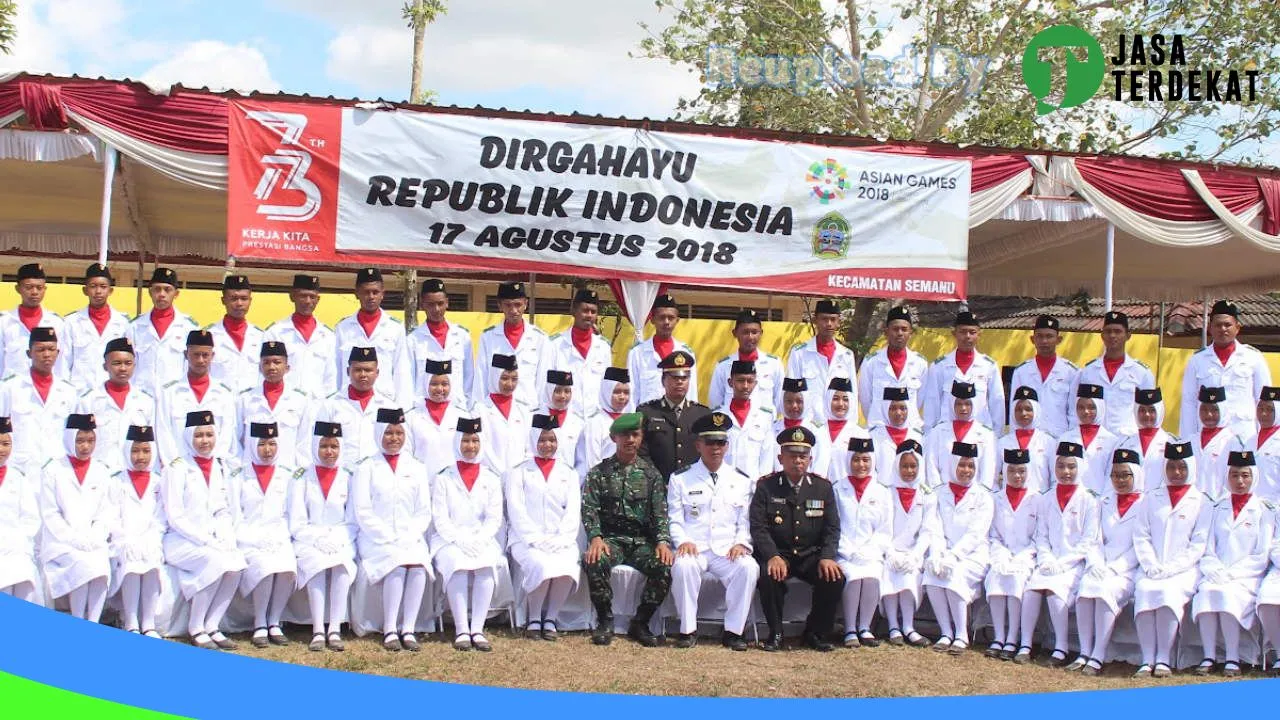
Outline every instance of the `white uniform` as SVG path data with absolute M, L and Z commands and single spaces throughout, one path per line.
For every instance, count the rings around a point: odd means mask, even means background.
M 1056 357 L 1054 365 L 1046 377 L 1042 379 L 1036 359 L 1033 357 L 1015 368 L 1010 384 L 1010 388 L 1029 387 L 1037 393 L 1040 412 L 1037 417 L 1037 425 L 1048 434 L 1056 437 L 1062 434 L 1075 423 L 1075 397 L 1074 392 L 1079 369 L 1066 358 Z
M 1100 502 L 1100 523 L 1101 541 L 1094 546 L 1086 561 L 1086 570 L 1080 586 L 1078 597 L 1099 600 L 1106 604 L 1114 614 L 1118 614 L 1132 599 L 1136 575 L 1139 571 L 1139 563 L 1134 544 L 1134 537 L 1144 510 L 1145 496 L 1139 497 L 1129 508 L 1122 518 L 1119 513 L 1117 497 L 1113 491 Z M 1095 574 L 1094 568 L 1101 568 L 1101 577 Z M 1105 648 L 1099 648 L 1099 652 L 1105 652 Z
M 779 454 L 774 429 L 775 418 L 772 408 L 758 407 L 752 400 L 752 405 L 747 414 L 745 422 L 740 426 L 732 412 L 731 407 L 727 404 L 716 409 L 734 419 L 734 425 L 728 429 L 728 446 L 723 462 L 736 468 L 754 481 L 772 472 Z M 817 466 L 810 464 L 815 472 Z
M 1156 389 L 1154 375 L 1146 365 L 1130 356 L 1126 355 L 1123 362 L 1116 372 L 1114 378 L 1108 378 L 1102 357 L 1100 357 L 1086 364 L 1078 373 L 1070 397 L 1077 398 L 1076 389 L 1082 384 L 1101 385 L 1107 410 L 1100 422 L 1112 433 L 1121 437 L 1137 433 L 1137 424 L 1134 410 L 1136 389 Z M 1070 420 L 1073 427 L 1079 423 L 1072 412 Z
M 973 601 L 981 587 L 989 566 L 989 547 L 988 540 L 994 512 L 993 498 L 988 490 L 974 483 L 957 504 L 954 494 L 948 486 L 937 491 L 937 513 L 940 532 L 933 536 L 930 551 L 930 563 L 937 561 L 950 568 L 949 577 L 943 578 L 927 568 L 922 584 L 951 590 L 967 604 Z
M 383 454 L 377 453 L 364 458 L 357 466 L 354 488 L 355 516 L 358 524 L 357 547 L 360 568 L 371 583 L 377 583 L 398 567 L 408 565 L 422 565 L 430 576 L 431 558 L 426 533 L 432 522 L 432 499 L 425 466 L 406 453 L 401 452 L 394 471 Z
M 945 484 L 950 473 L 949 468 L 956 461 L 952 454 L 953 444 L 958 441 L 952 421 L 942 421 L 933 427 L 925 437 L 923 445 L 925 453 L 924 474 L 925 483 L 933 487 Z M 989 491 L 996 486 L 996 452 L 997 446 L 994 434 L 990 428 L 974 421 L 965 435 L 962 442 L 978 446 L 977 474 L 973 482 Z
M 875 476 L 878 481 L 888 486 L 891 482 L 891 474 L 896 457 L 897 443 L 889 433 L 885 425 L 874 425 L 867 431 L 874 444 L 874 452 Z M 908 430 L 902 441 L 913 440 L 923 446 L 924 439 L 922 435 L 914 430 Z
M 788 353 L 786 377 L 806 379 L 805 409 L 812 417 L 824 419 L 827 411 L 824 400 L 831 378 L 839 377 L 849 380 L 854 390 L 849 393 L 850 408 L 860 407 L 858 380 L 854 352 L 837 341 L 830 363 L 817 349 L 815 337 L 794 346 Z
M 526 445 L 532 416 L 529 408 L 512 398 L 508 414 L 504 416 L 490 398 L 486 398 L 471 409 L 474 415 L 481 420 L 486 442 L 482 442 L 482 455 L 484 463 L 492 470 L 501 476 L 525 460 L 527 456 Z M 450 445 L 446 445 L 440 457 L 447 458 Z
M 31 364 L 28 355 L 30 332 L 19 318 L 17 308 L 0 314 L 0 376 L 11 374 L 23 374 L 30 370 Z M 53 374 L 58 378 L 69 379 L 70 346 L 67 341 L 65 324 L 63 318 L 41 307 L 41 317 L 33 327 L 48 327 L 53 329 L 58 340 L 60 352 L 53 369 Z M 101 353 L 99 353 L 99 367 L 101 364 Z
M 426 360 L 440 361 L 451 360 L 450 387 L 450 400 L 459 403 L 468 404 L 474 396 L 475 361 L 473 357 L 471 333 L 467 328 L 455 323 L 448 323 L 444 346 L 440 344 L 428 326 L 425 322 L 413 330 L 407 337 L 408 356 L 414 385 L 414 399 L 427 397 L 430 378 L 425 372 Z
M 798 426 L 806 428 L 812 432 L 816 440 L 815 444 L 811 449 L 810 473 L 821 474 L 830 467 L 832 451 L 829 434 L 825 424 L 822 420 L 810 417 L 800 422 Z M 774 422 L 771 437 L 775 439 L 786 428 L 785 420 L 780 418 Z M 778 471 L 782 470 L 778 452 L 773 453 L 772 471 Z
M 672 543 L 677 550 L 686 542 L 695 546 L 696 555 L 677 557 L 671 569 L 671 591 L 680 620 L 680 632 L 686 634 L 696 632 L 698 599 L 704 573 L 712 575 L 725 587 L 726 607 L 724 626 L 726 632 L 742 634 L 759 575 L 759 564 L 751 555 L 751 537 L 749 509 L 755 484 L 752 480 L 731 466 L 723 464 L 715 474 L 711 473 L 702 461 L 693 464 L 672 474 L 667 487 L 668 516 Z M 735 560 L 728 560 L 728 553 L 735 545 L 741 545 L 749 551 Z
M 1223 499 L 1230 492 L 1225 486 L 1226 477 L 1228 472 L 1227 461 L 1230 451 L 1241 449 L 1242 441 L 1224 426 L 1206 445 L 1201 446 L 1199 430 L 1193 435 L 1192 445 L 1197 463 L 1197 477 L 1195 481 L 1198 489 L 1213 500 Z
M 290 484 L 301 478 L 303 472 L 280 465 L 273 466 L 273 474 L 264 491 L 253 467 L 246 462 L 245 467 L 231 471 L 228 481 L 232 512 L 235 519 L 237 546 L 244 556 L 247 566 L 240 577 L 239 592 L 247 598 L 263 579 L 281 573 L 294 573 L 297 569 L 297 559 L 294 553 L 287 515 Z
M 1212 345 L 1201 349 L 1192 356 L 1183 371 L 1179 434 L 1187 438 L 1199 429 L 1197 396 L 1200 387 L 1223 387 L 1226 393 L 1226 401 L 1220 404 L 1222 426 L 1240 435 L 1247 435 L 1255 428 L 1255 408 L 1263 387 L 1271 385 L 1271 374 L 1265 356 L 1253 346 L 1234 341 L 1234 348 L 1225 365 L 1218 358 Z
M 190 331 L 200 329 L 192 318 L 174 308 L 174 316 L 162 339 L 157 333 L 151 319 L 151 313 L 145 313 L 131 322 L 126 336 L 135 348 L 135 370 L 133 381 L 139 388 L 153 395 L 167 383 L 183 378 L 186 373 L 185 353 L 187 337 Z
M 374 347 L 378 358 L 379 373 L 374 389 L 397 400 L 398 407 L 407 407 L 415 396 L 414 389 L 415 368 L 411 367 L 406 335 L 402 324 L 383 309 L 371 335 L 366 334 L 358 319 L 358 314 L 349 316 L 340 321 L 335 328 L 335 371 L 342 384 L 347 376 L 348 358 L 353 347 Z
M 1238 515 L 1234 515 L 1232 499 L 1228 496 L 1204 512 L 1208 515 L 1206 550 L 1199 563 L 1201 579 L 1192 602 L 1192 617 L 1197 618 L 1202 612 L 1223 612 L 1233 617 L 1243 628 L 1250 628 L 1253 624 L 1260 586 L 1268 566 L 1271 541 L 1275 525 L 1275 510 L 1255 495 L 1249 499 Z
M 336 469 L 333 482 L 326 497 L 313 466 L 308 468 L 291 484 L 287 517 L 292 538 L 293 550 L 297 558 L 297 587 L 303 587 L 318 574 L 335 567 L 343 567 L 351 578 L 355 577 L 355 546 L 358 530 L 352 493 L 350 473 L 340 467 Z
M 28 476 L 15 466 L 10 465 L 6 470 L 4 480 L 0 482 L 0 589 L 25 583 L 31 583 L 38 598 L 42 595 L 42 582 L 36 564 L 36 543 L 42 527 L 39 502 L 40 491 L 39 474 Z
M 259 378 L 259 362 L 264 335 L 263 331 L 251 323 L 247 323 L 242 346 L 237 348 L 234 341 L 225 328 L 223 322 L 219 321 L 205 328 L 214 338 L 214 355 L 210 370 L 210 377 L 228 387 L 236 394 L 252 386 Z
M 1054 471 L 1055 455 L 1059 440 L 1043 430 L 1034 429 L 1025 449 L 1030 453 L 1031 462 L 1026 486 L 1031 494 L 1038 494 L 1049 488 L 1055 476 Z M 1004 478 L 1004 451 L 1021 449 L 1016 430 L 1011 429 L 997 440 L 994 455 L 996 467 L 994 478 Z
M 477 356 L 475 394 L 471 401 L 477 402 L 497 391 L 496 381 L 489 377 L 489 367 L 495 354 L 516 356 L 519 379 L 515 394 L 515 398 L 529 407 L 537 407 L 540 403 L 541 387 L 545 381 L 545 370 L 542 366 L 549 337 L 542 329 L 526 321 L 517 347 L 512 347 L 505 334 L 503 324 L 491 326 L 482 332 Z M 633 400 L 635 395 L 635 388 L 633 384 Z
M 459 418 L 473 416 L 470 408 L 455 401 L 450 401 L 438 425 L 432 418 L 423 400 L 419 402 L 406 413 L 405 428 L 409 436 L 405 448 L 411 450 L 414 457 L 428 469 L 428 477 L 433 478 L 436 470 L 448 463 L 454 456 L 452 446 Z
M 127 471 L 119 470 L 111 476 L 109 493 L 113 512 L 110 535 L 110 549 L 112 561 L 112 570 L 109 594 L 113 595 L 118 591 L 125 576 L 129 574 L 144 575 L 149 572 L 162 570 L 164 566 L 163 540 L 167 527 L 165 512 L 160 496 L 164 482 L 163 473 L 153 469 L 150 473 L 150 479 L 140 496 Z
M 860 501 L 846 471 L 845 476 L 832 482 L 837 504 L 841 528 L 836 559 L 847 581 L 871 579 L 879 583 L 885 569 L 884 558 L 893 541 L 894 504 L 897 500 L 896 492 L 877 482 L 869 482 Z
M 122 470 L 129 443 L 126 438 L 129 425 L 154 426 L 155 400 L 151 395 L 135 387 L 131 387 L 125 398 L 124 408 L 120 407 L 104 388 L 103 382 L 81 394 L 77 401 L 75 413 L 95 415 L 96 424 L 96 443 L 93 455 L 94 459 L 115 470 Z
M 39 546 L 40 562 L 51 598 L 59 598 L 96 579 L 108 580 L 110 575 L 109 535 L 112 523 L 112 507 L 110 497 L 110 477 L 107 468 L 100 463 L 91 461 L 82 484 L 77 478 L 67 457 L 60 457 L 47 462 L 42 469 L 40 508 L 43 526 Z
M 263 424 L 276 423 L 278 432 L 276 463 L 282 467 L 297 468 L 309 457 L 313 426 L 304 428 L 303 423 L 311 405 L 315 401 L 286 375 L 283 389 L 273 408 L 267 400 L 260 377 L 258 384 L 242 390 L 237 397 L 237 447 L 247 450 L 256 445 L 257 439 L 250 437 L 250 424 L 255 423 Z
M 885 412 L 887 404 L 882 401 L 884 389 L 889 387 L 906 388 L 909 394 L 907 426 L 920 431 L 924 426 L 920 406 L 929 369 L 929 362 L 921 354 L 906 348 L 907 357 L 901 375 L 895 375 L 887 355 L 887 349 L 882 349 L 864 358 L 858 373 L 857 398 L 867 426 L 889 423 Z
M 782 399 L 782 385 L 784 378 L 784 367 L 781 359 L 768 353 L 757 351 L 757 358 L 754 362 L 757 382 L 751 396 L 752 404 L 764 407 L 781 407 Z M 733 396 L 730 384 L 732 363 L 740 358 L 740 353 L 735 353 L 720 360 L 715 366 L 708 390 L 708 406 L 713 408 L 728 404 Z
M 1142 459 L 1142 465 L 1145 487 L 1134 489 L 1141 492 L 1149 492 L 1164 484 L 1164 453 L 1166 445 L 1171 441 L 1171 436 L 1162 429 L 1158 427 L 1144 453 L 1141 439 L 1137 434 L 1117 439 L 1114 449 L 1130 449 L 1138 452 Z
M 1106 493 L 1111 486 L 1110 479 L 1111 460 L 1120 439 L 1104 426 L 1100 426 L 1092 442 L 1086 446 L 1083 441 L 1080 429 L 1077 425 L 1069 430 L 1062 436 L 1057 439 L 1061 442 L 1068 442 L 1078 444 L 1084 447 L 1084 454 L 1087 465 L 1085 474 L 1077 479 L 1078 483 L 1099 497 Z M 1051 476 L 1050 488 L 1057 484 L 1056 474 Z M 1050 459 L 1056 461 L 1056 457 Z
M 827 472 L 823 474 L 834 483 L 838 480 L 848 477 L 851 454 L 848 449 L 850 438 L 869 439 L 869 432 L 850 419 L 840 430 L 833 439 L 830 434 L 831 427 L 828 423 L 828 437 L 830 441 L 829 462 Z
M 319 400 L 342 388 L 346 381 L 346 375 L 338 375 L 334 359 L 337 352 L 333 330 L 317 320 L 309 339 L 305 339 L 292 322 L 291 316 L 273 323 L 264 333 L 262 341 L 277 341 L 285 344 L 288 357 L 289 370 L 287 377 L 315 399 Z
M 342 447 L 340 465 L 354 473 L 356 462 L 379 451 L 379 446 L 374 436 L 374 425 L 379 408 L 394 408 L 399 407 L 394 399 L 375 390 L 373 396 L 362 410 L 359 401 L 348 398 L 347 385 L 341 390 L 332 394 L 322 402 L 313 402 L 311 411 L 301 426 L 311 432 L 316 422 L 336 423 L 342 425 Z M 410 442 L 406 442 L 406 449 L 411 448 Z
M 1086 560 L 1100 542 L 1100 508 L 1098 496 L 1079 484 L 1064 508 L 1059 507 L 1056 488 L 1045 492 L 1038 497 L 1038 517 L 1036 529 L 1036 545 L 1037 565 L 1026 585 L 1027 590 L 1046 591 L 1058 596 L 1071 605 L 1076 597 L 1085 568 Z M 1059 572 L 1046 572 L 1056 568 Z
M 65 336 L 60 336 L 59 345 L 67 361 L 67 372 L 66 379 L 83 392 L 91 388 L 100 386 L 107 381 L 108 375 L 104 367 L 104 353 L 106 344 L 112 339 L 127 337 L 130 319 L 123 313 L 111 308 L 109 320 L 100 334 L 88 313 L 88 308 L 84 308 L 64 317 Z
M 606 370 L 612 363 L 612 350 L 608 342 L 599 333 L 593 333 L 587 355 L 583 357 L 574 346 L 571 329 L 550 336 L 545 347 L 545 356 L 541 364 L 544 377 L 547 370 L 557 370 L 571 372 L 573 380 L 573 390 L 570 408 L 573 413 L 584 419 L 599 407 L 600 385 Z
M 1002 431 L 1006 423 L 1005 396 L 1000 367 L 990 356 L 975 351 L 974 359 L 967 372 L 961 372 L 956 363 L 954 350 L 933 363 L 930 367 L 921 399 L 924 426 L 928 428 L 952 417 L 951 409 L 954 405 L 954 399 L 951 394 L 953 382 L 972 383 L 976 390 L 976 396 L 973 400 L 973 420 L 990 427 L 995 431 Z
M 188 380 L 184 378 L 166 383 L 160 390 L 157 400 L 155 418 L 156 445 L 162 462 L 166 464 L 183 455 L 185 446 L 183 436 L 187 413 L 199 411 L 209 411 L 213 413 L 217 437 L 214 455 L 230 463 L 232 468 L 239 464 L 240 448 L 238 437 L 236 396 L 231 389 L 218 381 L 211 379 L 203 397 L 198 399 Z
M 663 358 L 654 350 L 653 337 L 633 345 L 627 353 L 627 366 L 631 381 L 632 401 L 637 407 L 646 402 L 663 398 L 665 393 L 662 383 L 662 371 L 658 366 Z M 694 370 L 690 375 L 687 397 L 692 401 L 698 401 L 698 373 L 696 367 L 696 354 L 690 346 L 674 337 L 671 352 L 684 351 L 695 358 Z
M 993 506 L 993 518 L 989 536 L 990 566 L 984 582 L 986 596 L 1004 596 L 1020 599 L 1025 591 L 1027 582 L 1035 568 L 1037 549 L 1035 539 L 1043 496 L 1027 487 L 1017 509 L 1013 508 L 1006 489 L 1002 488 L 992 492 Z
M 503 554 L 503 548 L 499 535 L 503 528 L 503 495 L 501 479 L 482 464 L 472 489 L 468 490 L 454 461 L 436 470 L 431 495 L 433 519 L 428 541 L 432 549 L 436 569 L 442 583 L 446 583 L 457 572 L 498 568 Z
M 582 418 L 578 416 L 571 410 L 566 410 L 560 426 L 555 430 L 558 441 L 557 458 L 569 465 L 574 465 L 577 461 L 578 449 L 586 428 Z M 545 406 L 540 409 L 534 414 L 550 414 Z M 585 478 L 585 474 L 580 472 L 581 477 Z
M 1263 442 L 1259 444 L 1260 432 L 1256 432 L 1242 441 L 1243 449 L 1254 452 L 1257 464 L 1255 470 L 1254 494 L 1273 503 L 1280 501 L 1280 431 L 1276 431 Z
M 1166 607 L 1180 618 L 1187 603 L 1191 598 L 1199 581 L 1199 564 L 1207 544 L 1210 515 L 1204 511 L 1212 502 L 1192 485 L 1175 508 L 1171 505 L 1168 487 L 1162 487 L 1146 495 L 1134 538 L 1134 546 L 1140 565 L 1134 592 L 1134 612 L 1138 613 Z M 1152 572 L 1166 576 L 1151 577 Z
M 941 533 L 938 515 L 936 510 L 937 494 L 917 483 L 916 492 L 909 511 L 905 510 L 897 489 L 893 487 L 889 488 L 894 514 L 892 523 L 893 533 L 891 547 L 886 553 L 886 565 L 881 584 L 881 595 L 887 596 L 905 591 L 910 593 L 916 605 L 920 603 L 922 587 L 923 567 L 926 555 L 934 543 L 934 536 Z M 904 571 L 895 567 L 895 562 L 903 561 L 909 569 Z
M 167 530 L 163 541 L 165 562 L 177 570 L 178 584 L 182 595 L 189 600 L 198 592 L 217 583 L 224 574 L 245 570 L 246 560 L 237 546 L 230 492 L 221 460 L 214 459 L 208 482 L 194 461 L 184 456 L 171 462 L 165 470 L 161 498 L 166 514 Z
M 581 493 L 578 476 L 566 463 L 556 462 L 546 479 L 532 458 L 528 458 L 509 470 L 503 478 L 509 526 L 508 543 L 512 557 L 520 570 L 521 584 L 525 593 L 531 592 L 544 582 L 557 577 L 568 577 L 576 588 L 580 577 L 578 536 L 581 530 Z
M 6 377 L 0 383 L 0 416 L 10 416 L 13 426 L 12 440 L 13 450 L 9 462 L 31 476 L 38 476 L 45 461 L 65 455 L 61 440 L 66 418 L 75 411 L 78 398 L 73 386 L 55 375 L 45 400 L 41 400 L 32 380 L 30 370 Z

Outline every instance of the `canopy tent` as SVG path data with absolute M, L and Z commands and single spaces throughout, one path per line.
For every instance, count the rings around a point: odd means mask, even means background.
M 970 159 L 972 170 L 969 294 L 1047 296 L 1085 292 L 1170 301 L 1271 290 L 1280 271 L 1280 172 L 1110 156 L 1093 157 L 926 143 L 880 143 L 873 139 L 714 127 L 673 122 L 379 103 L 381 107 L 478 116 L 544 120 L 726 136 L 776 142 L 802 142 L 880 152 Z M 0 126 L 18 123 L 22 129 L 0 129 L 0 251 L 94 257 L 105 239 L 113 255 L 135 256 L 139 251 L 173 260 L 215 263 L 226 261 L 227 103 L 237 95 L 176 88 L 159 95 L 139 83 L 20 75 L 0 83 Z M 272 95 L 294 102 L 358 105 L 360 101 Z M 108 222 L 103 222 L 104 178 L 110 191 Z

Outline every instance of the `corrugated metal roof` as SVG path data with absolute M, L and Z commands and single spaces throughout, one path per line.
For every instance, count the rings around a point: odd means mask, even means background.
M 1105 300 L 1092 299 L 1087 302 L 1087 308 L 1058 302 L 1031 307 L 1003 316 L 988 316 L 983 323 L 985 327 L 1012 329 L 1031 329 L 1038 315 L 1047 314 L 1058 318 L 1064 331 L 1101 331 L 1105 311 Z M 1266 293 L 1232 298 L 1240 309 L 1240 323 L 1252 332 L 1280 331 L 1280 300 Z M 1200 334 L 1203 324 L 1203 301 L 1165 304 L 1165 335 Z M 1123 312 L 1129 317 L 1131 329 L 1140 332 L 1159 332 L 1161 304 L 1132 300 L 1121 300 L 1113 303 L 1113 309 Z

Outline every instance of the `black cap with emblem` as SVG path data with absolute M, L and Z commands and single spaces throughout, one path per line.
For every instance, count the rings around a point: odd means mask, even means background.
M 1112 459 L 1113 464 L 1141 464 L 1141 459 L 1139 453 L 1135 450 L 1127 448 L 1118 448 L 1113 452 Z
M 908 388 L 902 387 L 888 386 L 884 388 L 882 392 L 882 400 L 891 402 L 904 401 L 909 401 L 910 397 Z
M 606 367 L 602 380 L 625 384 L 630 384 L 630 378 L 629 369 L 622 367 Z
M 266 341 L 262 343 L 260 350 L 260 358 L 273 357 L 288 357 L 287 347 L 283 342 L 277 341 Z
M 433 376 L 450 375 L 452 372 L 452 360 L 448 359 L 442 360 L 428 359 L 424 361 L 424 370 L 426 375 Z
M 730 376 L 743 375 L 757 375 L 755 361 L 733 360 L 730 367 Z
M 1160 388 L 1150 389 L 1142 389 L 1140 388 L 1135 390 L 1135 403 L 1139 405 L 1149 406 L 1153 406 L 1162 402 L 1162 394 Z
M 203 411 L 194 411 L 186 413 L 185 426 L 189 428 L 194 427 L 209 426 L 214 425 L 214 416 L 212 412 L 207 410 Z
M 87 267 L 84 276 L 86 282 L 91 279 L 100 277 L 105 279 L 109 282 L 113 282 L 113 278 L 107 266 L 101 263 L 93 263 Z
M 951 452 L 953 456 L 965 458 L 978 458 L 978 447 L 976 444 L 964 442 L 953 442 Z
M 320 288 L 320 282 L 319 277 L 305 274 L 295 274 L 292 281 L 291 288 L 299 290 L 309 290 L 318 291 Z
M 491 367 L 500 369 L 506 371 L 514 371 L 518 370 L 518 363 L 515 355 L 495 354 L 491 358 Z
M 809 450 L 816 444 L 816 435 L 806 427 L 798 426 L 793 428 L 785 429 L 777 435 L 776 439 L 779 447 L 785 450 L 800 450 L 798 449 Z
M 1210 311 L 1210 317 L 1221 315 L 1227 315 L 1237 319 L 1239 318 L 1239 310 L 1237 305 L 1229 300 L 1221 299 L 1214 303 Z
M 456 431 L 465 434 L 477 434 L 481 432 L 482 428 L 481 418 L 467 418 L 461 417 L 457 419 L 456 427 Z
M 396 408 L 378 408 L 376 415 L 376 422 L 382 424 L 403 424 L 405 421 L 405 415 L 402 409 Z
M 375 282 L 379 283 L 383 282 L 383 277 L 381 271 L 377 268 L 369 267 L 358 270 L 355 279 L 355 285 L 357 288 L 362 285 Z
M 0 434 L 7 434 L 12 433 L 13 429 L 11 418 L 7 416 L 0 416 Z
M 972 399 L 976 397 L 976 385 L 972 383 L 953 381 L 951 388 L 951 395 L 957 399 Z
M 1060 442 L 1057 448 L 1056 455 L 1063 457 L 1072 457 L 1084 459 L 1084 448 L 1080 443 L 1066 442 Z
M 714 439 L 727 437 L 728 430 L 734 425 L 730 416 L 725 413 L 717 411 L 698 418 L 693 424 L 691 430 L 697 437 Z
M 74 429 L 80 431 L 91 431 L 96 429 L 96 417 L 92 414 L 83 414 L 75 413 L 68 416 L 65 423 L 65 429 Z
M 1109 311 L 1104 315 L 1103 326 L 1112 325 L 1118 325 L 1127 330 L 1129 329 L 1129 319 L 1125 313 L 1117 311 Z
M 577 291 L 571 303 L 577 305 L 585 303 L 595 305 L 600 305 L 600 297 L 596 291 L 589 288 L 584 288 Z
M 762 320 L 759 313 L 753 309 L 742 309 L 736 314 L 734 327 L 735 331 L 739 326 L 746 324 L 761 324 Z
M 910 452 L 919 455 L 923 454 L 923 449 L 920 443 L 913 439 L 907 439 L 898 445 L 895 452 L 899 455 Z
M 784 392 L 799 393 L 807 392 L 808 388 L 806 379 L 802 377 L 800 378 L 784 378 L 782 388 Z
M 349 352 L 348 363 L 363 362 L 377 362 L 378 358 L 376 348 L 372 347 L 357 347 L 353 346 Z
M 678 309 L 678 305 L 674 297 L 669 293 L 662 293 L 656 297 L 652 307 L 653 309 L 668 308 Z
M 658 367 L 665 372 L 677 373 L 682 371 L 687 372 L 692 368 L 695 363 L 693 355 L 683 350 L 677 350 L 670 353 L 659 362 Z
M 1280 401 L 1280 387 L 1270 386 L 1264 386 L 1261 390 L 1259 396 L 1259 400 L 1273 402 Z
M 1228 467 L 1252 467 L 1256 465 L 1255 454 L 1251 451 L 1229 451 L 1227 462 Z
M 1198 395 L 1198 401 L 1201 403 L 1212 404 L 1223 403 L 1226 399 L 1226 392 L 1224 387 L 1207 387 L 1201 386 Z
M 215 343 L 212 333 L 207 330 L 192 330 L 187 334 L 186 347 L 200 346 L 205 347 L 214 347 Z
M 17 280 L 20 281 L 30 279 L 46 279 L 46 274 L 41 264 L 37 263 L 29 263 L 19 267 L 17 271 Z
M 527 296 L 525 289 L 524 283 L 517 281 L 507 281 L 499 284 L 497 291 L 497 298 L 500 300 L 506 300 L 526 298 Z
M 1056 317 L 1049 315 L 1039 315 L 1034 323 L 1033 330 L 1049 329 L 1056 331 L 1060 331 L 1060 322 Z
M 143 425 L 130 425 L 126 432 L 126 441 L 133 442 L 154 442 L 155 439 L 153 426 Z
M 133 345 L 127 338 L 121 337 L 108 341 L 104 348 L 104 358 L 114 352 L 125 352 L 133 355 L 135 352 Z
M 832 391 L 849 393 L 853 391 L 853 386 L 850 378 L 837 376 L 830 379 L 827 389 Z
M 165 267 L 156 267 L 153 272 L 149 281 L 149 285 L 160 284 L 168 284 L 176 287 L 178 283 L 178 276 L 175 270 Z
M 1016 401 L 1025 400 L 1038 402 L 1038 393 L 1033 388 L 1026 386 L 1020 386 L 1014 391 L 1013 400 Z
M 905 305 L 889 308 L 886 318 L 886 324 L 894 322 L 896 320 L 901 320 L 911 324 L 912 320 L 910 312 Z
M 29 334 L 28 343 L 29 348 L 37 343 L 44 342 L 50 342 L 57 343 L 58 339 L 55 330 L 51 327 L 39 326 L 32 329 Z
M 1003 453 L 1003 460 L 1006 465 L 1025 465 L 1030 463 L 1030 451 L 1026 449 L 1016 448 L 1006 448 Z
M 279 432 L 277 423 L 259 423 L 251 422 L 249 435 L 254 438 L 263 439 L 272 439 L 278 437 Z
M 973 312 L 966 310 L 957 313 L 953 326 L 956 327 L 980 327 L 979 320 Z
M 548 370 L 546 373 L 546 380 L 547 384 L 560 387 L 573 386 L 573 377 L 571 372 L 559 370 Z
M 1164 458 L 1167 460 L 1186 460 L 1194 457 L 1194 450 L 1191 442 L 1170 442 L 1165 445 Z
M 530 427 L 542 430 L 554 430 L 560 427 L 558 420 L 554 417 L 546 414 L 535 414 L 532 418 Z
M 873 453 L 875 449 L 873 438 L 851 437 L 848 444 L 848 449 L 851 453 L 858 454 L 864 454 Z
M 1082 383 L 1078 386 L 1076 395 L 1079 398 L 1099 400 L 1103 398 L 1104 392 L 1102 386 L 1094 384 Z
M 251 290 L 252 288 L 249 278 L 245 275 L 241 274 L 232 274 L 223 278 L 222 290 Z
M 446 293 L 446 287 L 442 280 L 435 278 L 431 278 L 424 281 L 421 286 L 420 295 L 424 295 L 434 293 Z
M 318 421 L 314 423 L 313 431 L 313 435 L 319 437 L 342 437 L 342 428 L 340 423 Z
M 814 315 L 823 314 L 839 315 L 841 312 L 836 302 L 831 299 L 822 299 L 815 302 L 814 311 Z

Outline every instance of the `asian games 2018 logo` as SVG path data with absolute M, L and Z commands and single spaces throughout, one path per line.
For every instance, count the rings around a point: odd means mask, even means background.
M 849 186 L 846 169 L 833 159 L 829 158 L 822 162 L 815 162 L 809 168 L 806 178 L 814 195 L 821 204 L 827 204 L 834 200 L 843 199 L 845 193 Z

